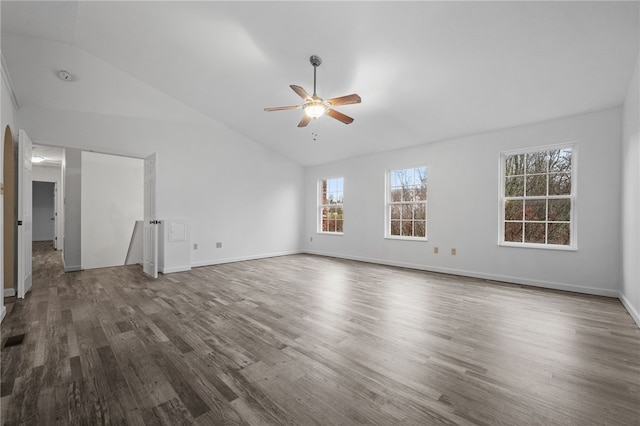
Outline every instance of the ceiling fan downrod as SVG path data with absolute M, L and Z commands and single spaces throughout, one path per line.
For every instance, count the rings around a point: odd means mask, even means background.
M 317 97 L 316 90 L 316 71 L 317 67 L 321 65 L 322 61 L 320 57 L 316 55 L 312 55 L 310 58 L 310 62 L 311 64 L 314 68 L 314 80 L 313 95 L 312 95 L 314 98 Z

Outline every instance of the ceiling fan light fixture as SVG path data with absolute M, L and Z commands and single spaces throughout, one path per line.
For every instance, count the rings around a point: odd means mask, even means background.
M 317 118 L 321 116 L 326 112 L 327 108 L 323 103 L 319 102 L 311 102 L 313 103 L 309 103 L 304 106 L 304 111 L 306 115 L 312 118 Z

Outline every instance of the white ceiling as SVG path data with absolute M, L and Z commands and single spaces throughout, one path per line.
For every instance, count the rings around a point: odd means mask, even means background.
M 213 119 L 305 166 L 431 142 L 616 106 L 623 102 L 638 54 L 639 2 L 268 2 L 145 2 L 15 2 L 2 0 L 2 51 L 21 107 L 65 110 L 190 123 Z M 358 92 L 363 103 L 336 108 L 356 120 L 349 126 L 324 116 L 302 129 L 296 127 L 302 111 L 263 112 L 264 107 L 297 104 L 302 101 L 288 86 L 293 83 L 313 92 L 313 70 L 308 58 L 315 53 L 324 61 L 318 69 L 318 95 L 327 98 Z M 66 83 L 56 79 L 55 72 L 63 67 L 72 73 L 76 81 Z

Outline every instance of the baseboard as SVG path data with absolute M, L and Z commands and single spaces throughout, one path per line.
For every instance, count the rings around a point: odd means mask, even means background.
M 483 273 L 479 272 L 439 267 L 429 266 L 404 262 L 391 261 L 384 259 L 378 259 L 353 256 L 336 255 L 335 253 L 326 253 L 313 250 L 305 250 L 304 252 L 309 254 L 339 258 L 377 264 L 441 273 L 482 279 L 486 280 L 503 282 L 572 292 L 616 298 L 619 298 L 619 292 L 615 290 L 578 286 L 571 284 L 529 279 L 525 278 L 501 275 Z
M 83 268 L 79 265 L 72 265 L 70 266 L 65 266 L 64 268 L 64 272 L 70 272 L 81 271 L 82 269 Z
M 639 328 L 640 326 L 640 313 L 633 306 L 623 293 L 619 293 L 619 299 Z
M 166 268 L 159 268 L 159 272 L 165 274 L 180 272 L 183 272 L 191 270 L 191 265 L 186 265 L 188 266 L 181 266 Z
M 6 314 L 6 308 L 3 304 L 0 315 L 0 321 L 1 323 L 4 318 Z
M 300 250 L 291 250 L 293 251 L 288 251 L 246 256 L 231 258 L 227 258 L 212 260 L 196 262 L 192 262 L 190 266 L 194 268 L 197 267 L 211 266 L 213 265 L 229 263 L 252 260 L 291 255 L 304 253 Z
M 12 297 L 16 296 L 16 290 L 13 288 L 4 288 L 3 291 L 3 297 Z

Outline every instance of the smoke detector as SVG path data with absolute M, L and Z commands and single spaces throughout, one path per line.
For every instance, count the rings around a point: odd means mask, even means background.
M 57 75 L 63 81 L 71 81 L 72 79 L 72 75 L 66 70 L 63 69 L 59 71 Z

